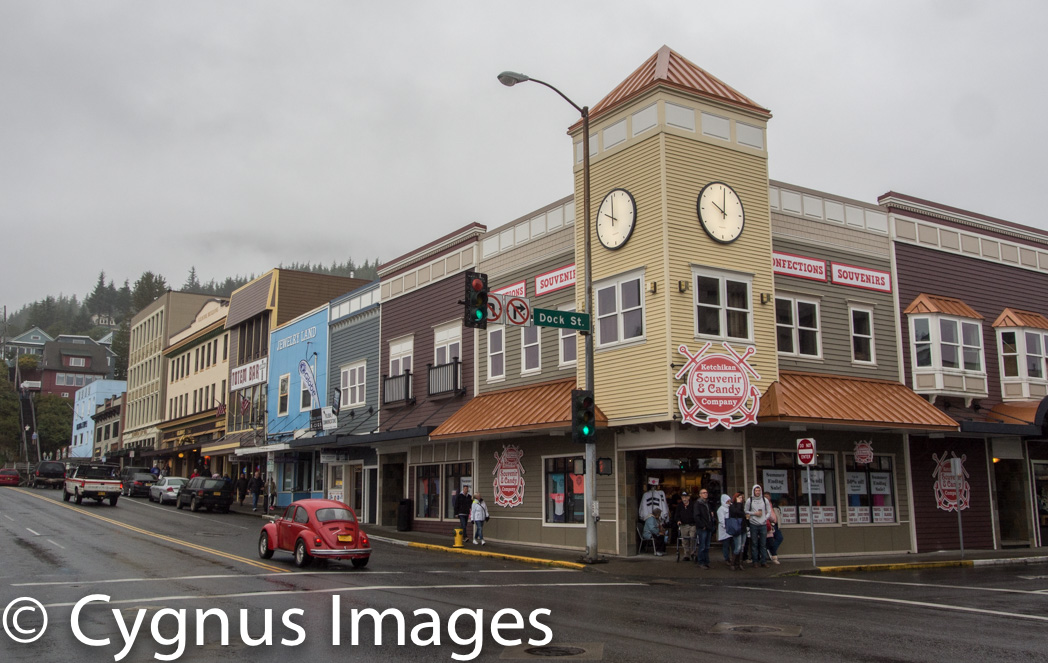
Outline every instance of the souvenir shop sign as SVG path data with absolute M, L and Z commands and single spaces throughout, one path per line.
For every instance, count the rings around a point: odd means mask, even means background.
M 725 353 L 709 353 L 712 343 L 706 343 L 693 355 L 684 344 L 677 349 L 687 360 L 674 378 L 685 381 L 676 392 L 683 422 L 712 429 L 719 425 L 727 429 L 757 423 L 757 413 L 759 409 L 760 392 L 750 380 L 759 380 L 760 377 L 748 361 L 756 352 L 755 348 L 749 347 L 741 354 L 724 342 Z
M 934 486 L 934 493 L 938 508 L 945 511 L 955 511 L 968 509 L 970 505 L 970 485 L 967 478 L 970 474 L 962 467 L 967 455 L 959 456 L 961 472 L 960 476 L 951 473 L 951 457 L 945 452 L 940 458 L 933 452 L 932 459 L 937 463 L 932 477 L 936 479 Z M 956 453 L 950 452 L 953 458 L 957 458 Z
M 525 482 L 524 475 L 525 471 L 521 461 L 524 452 L 516 445 L 504 445 L 502 454 L 495 452 L 496 465 L 492 472 L 495 477 L 493 481 L 494 502 L 498 506 L 509 508 L 519 506 L 523 503 Z
M 868 441 L 857 441 L 854 446 L 854 459 L 856 464 L 872 464 L 874 461 L 874 456 L 872 442 Z

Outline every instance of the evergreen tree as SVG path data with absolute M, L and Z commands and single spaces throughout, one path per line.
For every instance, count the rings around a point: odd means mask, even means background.
M 55 394 L 40 394 L 35 400 L 36 421 L 41 453 L 45 455 L 51 454 L 61 447 L 70 444 L 72 432 L 73 408 L 67 400 Z M 30 457 L 35 460 L 35 449 L 30 449 Z
M 204 291 L 198 278 L 195 266 L 191 266 L 186 282 L 183 284 L 182 289 L 184 291 L 196 293 Z
M 129 344 L 130 316 L 122 320 L 120 328 L 114 332 L 113 341 L 111 348 L 115 355 L 114 360 L 114 379 L 119 380 L 126 380 L 127 378 L 129 351 Z
M 136 282 L 131 297 L 131 310 L 130 315 L 132 316 L 153 302 L 167 291 L 168 287 L 163 276 L 157 275 L 150 271 L 146 271 L 142 275 Z
M 17 393 L 8 378 L 7 371 L 0 371 L 0 465 L 18 460 L 21 437 L 21 427 L 19 417 L 19 402 Z

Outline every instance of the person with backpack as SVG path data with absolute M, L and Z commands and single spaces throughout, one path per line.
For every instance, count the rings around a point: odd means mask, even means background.
M 486 545 L 483 534 L 483 529 L 484 523 L 489 519 L 489 513 L 486 505 L 483 499 L 479 494 L 475 494 L 473 500 L 470 514 L 470 518 L 474 523 L 474 536 L 472 541 L 474 545 L 477 545 L 479 539 L 479 545 Z
M 729 506 L 725 527 L 733 542 L 731 566 L 732 570 L 743 570 L 742 561 L 746 537 L 744 494 L 736 491 Z
M 729 568 L 733 568 L 733 537 L 726 532 L 726 520 L 728 517 L 729 509 L 732 499 L 727 493 L 721 493 L 721 505 L 716 512 L 716 516 L 718 524 L 717 531 L 717 539 L 722 545 L 722 552 L 723 560 Z
M 768 554 L 767 547 L 767 523 L 771 513 L 771 504 L 764 496 L 760 484 L 755 484 L 752 489 L 750 497 L 745 502 L 745 513 L 749 520 L 749 527 L 751 542 L 751 567 L 756 567 L 759 563 L 760 567 L 767 567 Z
M 260 471 L 256 470 L 253 476 L 248 483 L 247 489 L 252 495 L 252 511 L 257 511 L 259 497 L 262 491 L 263 487 Z

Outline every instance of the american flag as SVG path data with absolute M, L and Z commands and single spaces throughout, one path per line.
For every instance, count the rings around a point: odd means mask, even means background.
M 221 417 L 226 415 L 226 407 L 225 403 L 219 403 L 217 409 L 217 416 Z
M 246 415 L 250 409 L 251 405 L 251 401 L 242 395 L 240 395 L 241 401 L 240 407 L 242 415 Z

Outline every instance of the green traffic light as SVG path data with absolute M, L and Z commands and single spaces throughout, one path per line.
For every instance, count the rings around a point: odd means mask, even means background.
M 475 311 L 474 316 L 478 321 L 482 320 L 484 317 L 484 311 L 479 309 Z
M 590 434 L 590 430 L 588 426 L 583 426 L 582 429 L 582 434 L 587 436 Z

